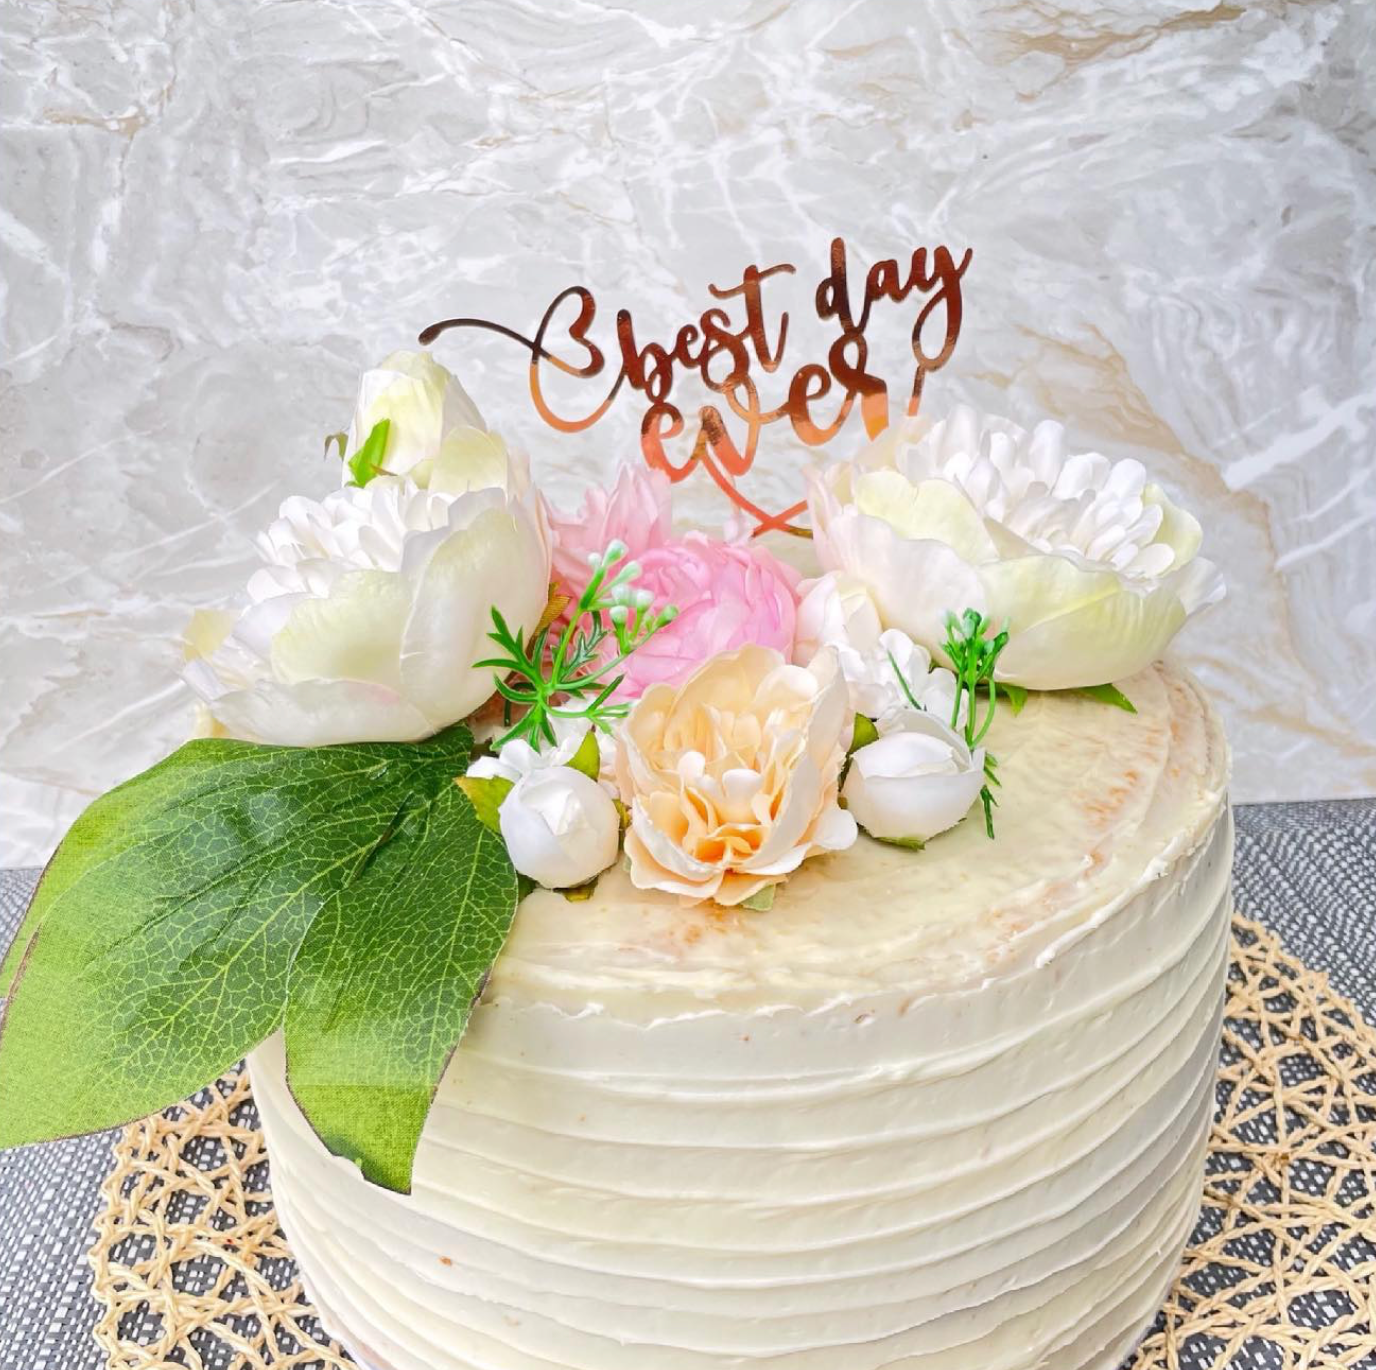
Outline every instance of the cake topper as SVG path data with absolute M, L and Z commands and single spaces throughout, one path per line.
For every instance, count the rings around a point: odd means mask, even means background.
M 838 332 L 823 361 L 808 360 L 794 369 L 781 402 L 770 408 L 762 401 L 758 375 L 773 375 L 783 363 L 791 316 L 783 310 L 771 324 L 763 294 L 770 277 L 796 272 L 793 264 L 747 265 L 736 285 L 707 287 L 716 304 L 679 327 L 671 345 L 640 340 L 629 308 L 616 311 L 615 339 L 621 365 L 597 404 L 578 417 L 557 413 L 545 391 L 543 367 L 591 381 L 607 369 L 607 353 L 589 336 L 599 311 L 593 292 L 581 285 L 566 287 L 551 300 L 531 338 L 495 321 L 469 317 L 445 319 L 427 327 L 418 338 L 427 347 L 448 329 L 475 328 L 496 332 L 529 351 L 529 392 L 544 422 L 566 434 L 588 429 L 606 414 L 626 386 L 647 401 L 640 423 L 640 445 L 646 463 L 678 483 L 701 465 L 725 494 L 757 522 L 756 533 L 774 529 L 800 533 L 790 521 L 805 509 L 805 500 L 772 514 L 750 499 L 738 483 L 755 461 L 763 428 L 786 418 L 798 438 L 810 447 L 825 444 L 844 427 L 857 401 L 867 436 L 874 438 L 889 422 L 889 384 L 871 370 L 866 331 L 874 305 L 883 300 L 900 304 L 916 291 L 923 299 L 910 332 L 914 365 L 905 408 L 910 417 L 918 412 L 926 376 L 948 362 L 958 339 L 962 316 L 961 280 L 974 254 L 967 248 L 958 263 L 946 245 L 913 249 L 905 272 L 895 257 L 875 262 L 868 270 L 858 302 L 852 298 L 845 241 L 838 237 L 831 244 L 829 269 L 814 289 L 814 308 L 819 321 L 834 321 Z M 684 433 L 691 421 L 672 398 L 678 370 L 695 373 L 725 404 L 705 403 L 698 408 L 691 449 L 685 459 L 676 460 L 665 445 Z M 559 355 L 548 344 L 556 331 L 583 354 L 575 361 Z M 745 426 L 739 443 L 729 428 L 733 418 Z M 835 390 L 829 412 L 818 412 Z

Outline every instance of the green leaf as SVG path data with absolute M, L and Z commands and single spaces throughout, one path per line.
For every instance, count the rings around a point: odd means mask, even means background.
M 328 900 L 362 875 L 407 818 L 450 793 L 467 763 L 472 735 L 460 725 L 421 743 L 355 744 L 315 748 L 270 747 L 219 739 L 198 740 L 93 803 L 74 825 L 41 880 L 10 961 L 13 994 L 0 1021 L 0 1147 L 112 1127 L 175 1103 L 219 1075 L 276 1028 L 283 1016 L 290 964 L 313 919 Z
M 773 907 L 777 888 L 776 884 L 772 883 L 763 887 L 747 898 L 740 902 L 740 907 L 754 911 L 769 911 Z
M 325 903 L 305 936 L 292 967 L 285 1024 L 288 1083 L 306 1117 L 330 1152 L 356 1161 L 369 1181 L 408 1193 L 415 1150 L 439 1080 L 510 929 L 518 901 L 517 879 L 501 839 L 489 830 L 462 789 L 451 785 L 430 804 L 410 809 L 364 872 Z
M 847 750 L 847 757 L 862 747 L 877 740 L 879 735 L 875 723 L 867 717 L 858 713 L 854 717 L 851 741 Z
M 501 776 L 485 777 L 463 776 L 456 779 L 456 784 L 467 796 L 479 820 L 494 833 L 500 834 L 499 812 L 501 804 L 513 787 L 513 782 Z
M 925 840 L 915 838 L 900 838 L 878 837 L 873 839 L 888 845 L 919 851 L 924 849 L 926 844 Z M 868 834 L 873 838 L 873 834 Z
M 594 729 L 590 728 L 573 757 L 567 764 L 573 769 L 581 772 L 595 782 L 599 779 L 601 764 L 601 756 Z
M 1006 698 L 1014 716 L 1020 714 L 1026 703 L 1029 692 L 1025 687 L 1000 681 L 996 682 L 998 693 Z
M 390 428 L 390 419 L 382 419 L 372 428 L 362 446 L 349 458 L 347 463 L 355 485 L 362 487 L 381 472 Z
M 1083 687 L 1075 692 L 1100 702 L 1116 707 L 1134 715 L 1137 711 L 1130 700 L 1112 684 L 1108 683 L 1096 686 Z
M 561 888 L 557 891 L 567 901 L 571 903 L 577 903 L 589 901 L 595 892 L 600 879 L 600 874 L 579 885 Z

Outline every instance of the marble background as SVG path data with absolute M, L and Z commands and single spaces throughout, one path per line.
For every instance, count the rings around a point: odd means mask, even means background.
M 178 634 L 191 608 L 226 603 L 251 569 L 251 538 L 286 493 L 335 484 L 320 438 L 346 421 L 357 370 L 445 314 L 470 311 L 528 327 L 558 288 L 579 281 L 664 332 L 705 307 L 705 287 L 752 262 L 790 260 L 814 280 L 837 232 L 864 262 L 936 241 L 974 248 L 960 348 L 927 390 L 930 413 L 961 397 L 1025 419 L 1062 414 L 1083 444 L 1143 458 L 1206 522 L 1207 550 L 1227 571 L 1232 595 L 1181 642 L 1229 715 L 1239 800 L 1376 794 L 1376 337 L 1375 6 L 1365 3 L 1169 3 L 739 0 L 707 9 L 675 0 L 445 3 L 311 0 L 195 5 L 189 0 L 32 0 L 4 5 L 4 336 L 0 508 L 3 555 L 0 865 L 40 860 L 88 799 L 172 748 L 190 725 L 190 699 L 174 677 Z M 449 337 L 438 345 L 496 423 L 526 443 L 556 497 L 631 449 L 631 409 L 579 442 L 542 431 L 525 398 L 519 355 L 495 339 Z M 782 443 L 762 459 L 756 491 L 786 504 L 800 478 Z M 695 482 L 688 508 L 715 511 L 710 491 Z

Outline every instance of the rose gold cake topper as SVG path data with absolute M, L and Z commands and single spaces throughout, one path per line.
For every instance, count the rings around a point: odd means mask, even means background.
M 553 299 L 530 338 L 498 323 L 478 318 L 453 318 L 430 325 L 418 337 L 427 346 L 448 329 L 480 327 L 520 343 L 530 353 L 529 388 L 536 409 L 549 425 L 568 434 L 589 428 L 609 410 L 625 384 L 648 402 L 640 424 L 641 449 L 647 464 L 678 482 L 702 465 L 731 500 L 758 521 L 757 533 L 773 528 L 800 533 L 789 521 L 807 507 L 803 501 L 773 515 L 749 499 L 736 483 L 754 464 L 762 428 L 786 418 L 800 441 L 813 447 L 834 438 L 846 422 L 858 397 L 865 432 L 872 438 L 886 428 L 889 408 L 887 383 L 869 370 L 866 331 L 873 305 L 882 299 L 900 303 L 916 290 L 924 298 L 910 334 L 914 366 L 906 413 L 917 414 L 926 376 L 946 364 L 956 345 L 962 317 L 961 279 L 973 256 L 968 247 L 957 264 L 947 246 L 914 249 L 905 275 L 894 258 L 879 261 L 868 269 L 858 312 L 851 299 L 845 242 L 838 237 L 831 244 L 830 270 L 815 288 L 815 311 L 821 321 L 835 320 L 839 331 L 822 364 L 811 360 L 793 372 L 784 401 L 772 409 L 763 407 L 751 366 L 771 375 L 782 365 L 790 316 L 781 312 L 771 337 L 761 290 L 768 277 L 796 271 L 792 264 L 745 267 L 738 285 L 707 288 L 717 301 L 741 300 L 745 320 L 736 327 L 727 308 L 712 307 L 678 329 L 672 346 L 637 341 L 630 311 L 618 310 L 615 331 L 621 362 L 614 381 L 596 406 L 579 418 L 556 414 L 543 391 L 542 368 L 546 364 L 571 377 L 592 379 L 607 366 L 603 350 L 587 336 L 598 314 L 594 295 L 584 286 L 569 286 Z M 740 446 L 728 431 L 728 418 L 715 403 L 700 406 L 692 449 L 686 460 L 675 462 L 664 444 L 685 432 L 685 414 L 670 400 L 676 366 L 697 373 L 705 386 L 722 397 L 731 416 L 746 425 Z M 549 350 L 547 340 L 566 301 L 576 301 L 576 313 L 563 326 L 567 340 L 582 349 L 582 362 L 569 361 Z M 945 333 L 934 352 L 924 344 L 923 329 L 940 309 Z M 814 418 L 813 409 L 837 388 L 842 395 L 826 421 Z

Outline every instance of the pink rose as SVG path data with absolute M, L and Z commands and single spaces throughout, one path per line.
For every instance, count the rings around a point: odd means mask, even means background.
M 709 658 L 751 644 L 791 654 L 795 634 L 798 574 L 758 545 L 727 544 L 696 532 L 652 548 L 637 557 L 642 569 L 634 587 L 651 592 L 656 610 L 673 603 L 679 615 L 628 658 L 618 697 L 637 698 L 651 685 L 660 682 L 679 685 Z
M 551 512 L 549 522 L 554 537 L 553 574 L 563 592 L 577 599 L 590 579 L 588 554 L 603 552 L 615 538 L 627 545 L 630 557 L 639 558 L 644 553 L 665 543 L 671 532 L 671 486 L 666 474 L 641 466 L 623 466 L 610 489 L 591 488 L 585 494 L 580 512 L 566 516 Z

